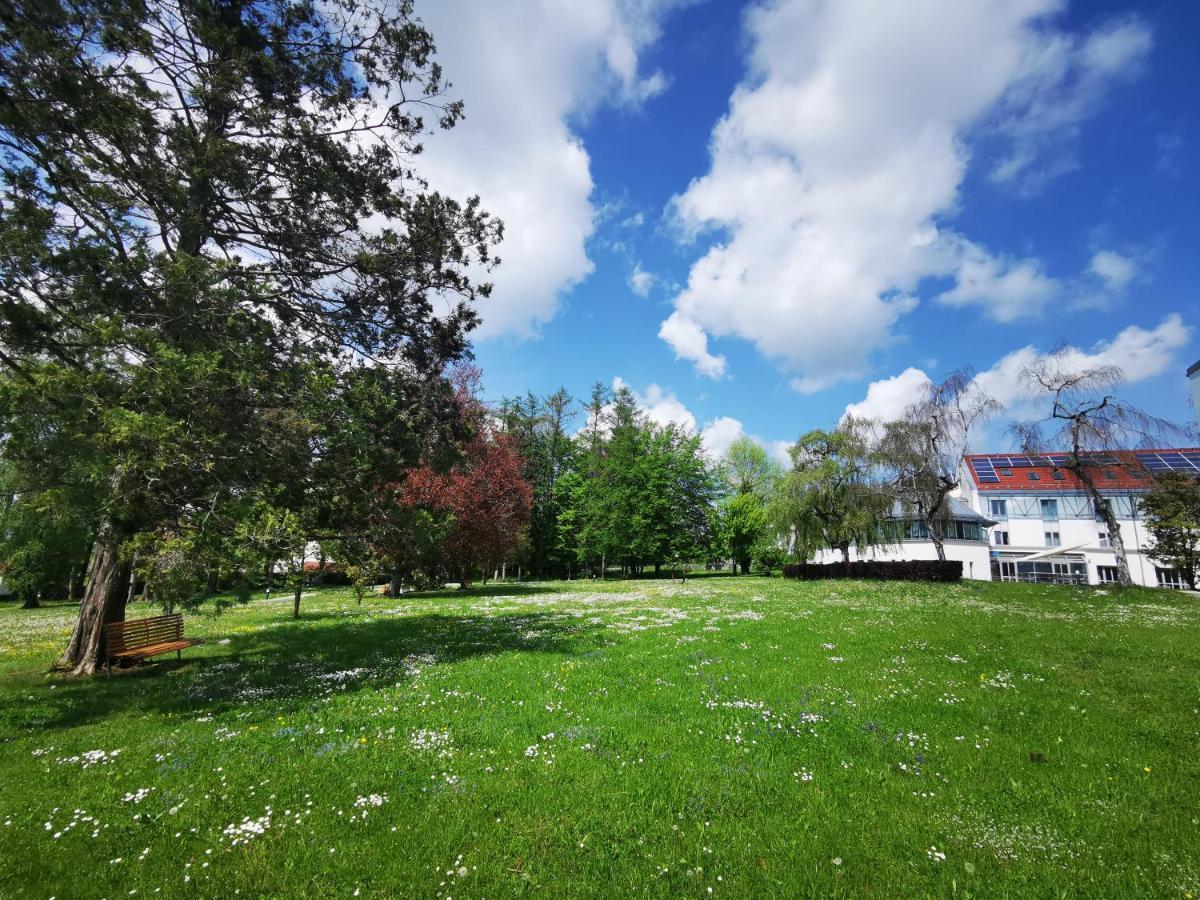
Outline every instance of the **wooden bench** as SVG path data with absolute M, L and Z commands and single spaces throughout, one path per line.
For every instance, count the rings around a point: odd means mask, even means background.
M 174 651 L 181 660 L 181 650 L 204 642 L 199 639 L 186 639 L 183 635 L 183 615 L 175 614 L 135 620 L 111 623 L 105 627 L 105 652 L 108 672 L 111 676 L 112 660 L 118 659 L 138 660 Z

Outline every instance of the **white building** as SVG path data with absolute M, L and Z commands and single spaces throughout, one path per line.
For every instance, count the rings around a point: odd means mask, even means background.
M 956 497 L 950 498 L 949 516 L 942 528 L 947 559 L 963 561 L 963 576 L 979 580 L 1041 581 L 1086 584 L 1112 583 L 1117 580 L 1116 562 L 1106 524 L 1098 518 L 1084 487 L 1062 465 L 1062 454 L 1039 456 L 984 454 L 966 456 Z M 1145 528 L 1137 500 L 1149 490 L 1153 473 L 1171 470 L 1184 471 L 1200 478 L 1200 449 L 1127 451 L 1093 456 L 1102 494 L 1115 508 L 1133 582 L 1142 586 L 1180 588 L 1187 586 L 1178 572 L 1157 565 L 1146 553 L 1152 541 Z M 898 509 L 895 518 L 904 539 L 868 549 L 860 556 L 852 550 L 851 559 L 904 560 L 936 559 L 936 550 L 921 524 L 902 517 Z M 817 555 L 817 562 L 839 562 L 840 552 L 825 550 Z
M 967 456 L 961 486 L 964 502 L 996 521 L 990 536 L 993 578 L 1004 580 L 1048 580 L 1096 584 L 1111 583 L 1117 580 L 1116 562 L 1106 524 L 1098 517 L 1083 485 L 1069 472 L 1059 467 L 1065 458 L 1059 453 L 1040 457 L 989 454 Z M 1133 583 L 1153 587 L 1184 587 L 1180 573 L 1158 566 L 1146 553 L 1152 543 L 1141 514 L 1139 500 L 1150 488 L 1153 473 L 1174 470 L 1200 476 L 1200 449 L 1129 451 L 1092 456 L 1091 460 L 1102 493 L 1116 512 Z
M 959 498 L 949 497 L 949 518 L 940 523 L 943 546 L 947 559 L 963 562 L 963 577 L 981 580 L 991 580 L 991 566 L 989 541 L 990 527 L 997 523 L 964 504 Z M 890 561 L 937 560 L 937 551 L 923 523 L 905 516 L 898 503 L 891 516 L 897 537 L 889 542 L 867 548 L 860 554 L 854 548 L 850 549 L 850 561 L 867 560 Z M 842 562 L 841 551 L 824 550 L 817 553 L 815 562 L 824 563 Z

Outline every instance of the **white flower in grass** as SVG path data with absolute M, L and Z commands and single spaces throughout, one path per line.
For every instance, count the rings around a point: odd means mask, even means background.
M 944 852 L 939 850 L 935 846 L 931 846 L 927 851 L 927 856 L 931 861 L 938 862 L 944 862 L 946 857 Z

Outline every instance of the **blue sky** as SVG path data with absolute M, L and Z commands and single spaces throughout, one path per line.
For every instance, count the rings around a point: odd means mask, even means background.
M 1017 377 L 1021 364 L 1064 338 L 1077 347 L 1080 364 L 1117 363 L 1127 372 L 1123 396 L 1171 419 L 1192 420 L 1184 369 L 1200 356 L 1200 277 L 1199 61 L 1191 49 L 1200 16 L 1195 4 L 1017 1 L 998 3 L 781 0 L 746 4 L 665 0 L 480 4 L 417 3 L 436 37 L 447 72 L 467 106 L 467 121 L 451 135 L 430 138 L 426 163 L 435 183 L 457 194 L 479 193 L 509 228 L 475 348 L 489 399 L 564 386 L 582 398 L 593 381 L 628 383 L 654 417 L 695 426 L 717 452 L 740 432 L 755 436 L 777 452 L 807 428 L 831 425 L 848 409 L 881 417 L 896 413 L 922 380 L 968 364 L 1016 416 L 1024 410 Z

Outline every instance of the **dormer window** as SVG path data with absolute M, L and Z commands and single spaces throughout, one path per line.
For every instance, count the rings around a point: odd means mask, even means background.
M 1026 474 L 1028 481 L 1034 482 L 1040 480 L 1039 474 L 1035 472 L 1028 472 Z
M 1002 468 L 999 470 L 1001 475 L 1009 477 L 1013 476 L 1013 470 L 1010 468 Z

